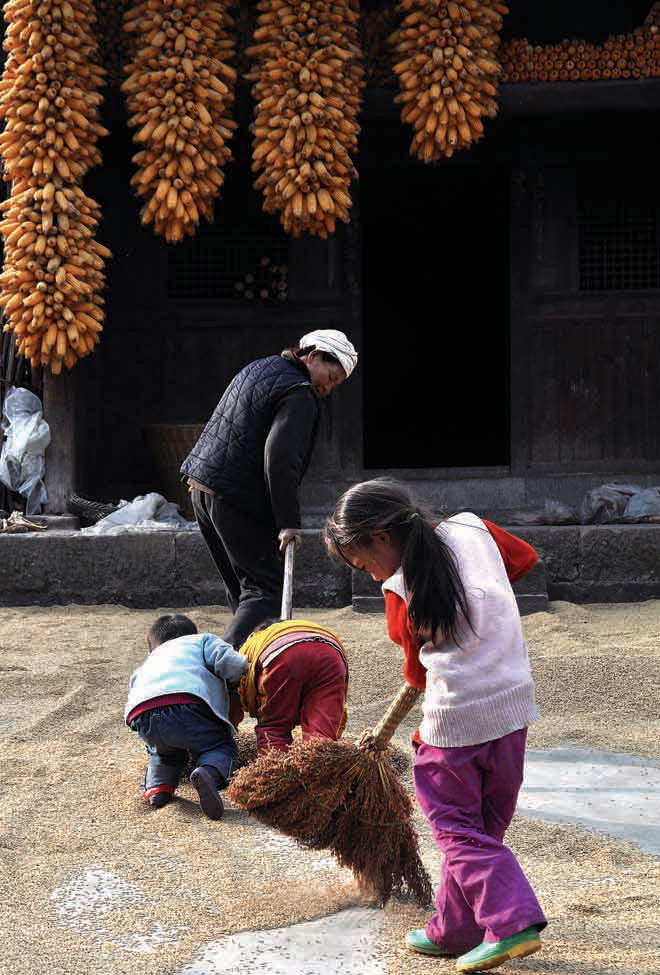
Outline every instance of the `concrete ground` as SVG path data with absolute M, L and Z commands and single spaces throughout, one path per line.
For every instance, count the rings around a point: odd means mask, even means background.
M 128 674 L 144 658 L 144 635 L 156 611 L 112 606 L 0 609 L 2 775 L 0 779 L 0 922 L 5 933 L 0 969 L 28 975 L 124 975 L 197 975 L 271 973 L 293 975 L 377 975 L 450 973 L 454 962 L 411 955 L 401 946 L 406 929 L 424 924 L 426 911 L 394 901 L 380 911 L 355 887 L 351 875 L 322 852 L 309 853 L 230 807 L 219 824 L 202 817 L 192 788 L 184 782 L 174 803 L 158 812 L 143 805 L 139 788 L 145 761 L 139 740 L 121 724 Z M 660 750 L 660 717 L 658 685 L 660 602 L 611 605 L 550 604 L 550 611 L 524 618 L 542 718 L 530 731 L 527 782 L 507 839 L 535 888 L 549 919 L 542 952 L 501 969 L 527 975 L 657 975 L 659 970 L 660 869 L 657 802 Z M 333 627 L 346 643 L 351 663 L 350 734 L 375 724 L 400 684 L 400 654 L 385 637 L 383 618 L 340 609 L 298 611 Z M 436 881 L 440 861 L 423 817 L 416 815 L 422 856 Z M 222 632 L 227 613 L 211 606 L 189 610 L 201 630 Z M 413 713 L 395 739 L 404 751 L 418 715 Z

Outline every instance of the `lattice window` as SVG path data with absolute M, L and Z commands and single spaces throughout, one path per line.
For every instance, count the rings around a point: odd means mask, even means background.
M 660 202 L 657 191 L 650 187 L 648 193 L 641 192 L 630 174 L 630 189 L 624 193 L 614 178 L 608 186 L 588 188 L 588 177 L 584 193 L 580 194 L 578 209 L 579 284 L 580 290 L 631 290 L 660 288 Z
M 236 235 L 230 237 L 204 233 L 168 250 L 168 297 L 173 298 L 207 298 L 242 301 L 285 300 L 287 295 L 288 243 L 285 237 L 280 238 Z

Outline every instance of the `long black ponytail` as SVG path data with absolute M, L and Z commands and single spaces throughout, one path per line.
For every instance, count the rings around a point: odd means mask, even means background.
M 388 478 L 379 478 L 355 484 L 339 498 L 333 514 L 326 523 L 325 538 L 330 552 L 346 560 L 346 553 L 353 547 L 371 547 L 373 532 L 386 531 L 400 549 L 404 583 L 409 594 L 408 613 L 415 630 L 420 636 L 432 637 L 439 631 L 445 639 L 456 640 L 458 626 L 462 616 L 471 626 L 468 601 L 453 553 L 436 530 L 430 513 L 414 503 L 404 484 Z

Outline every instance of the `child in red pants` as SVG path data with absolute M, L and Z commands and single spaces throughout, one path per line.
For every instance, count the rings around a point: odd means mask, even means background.
M 343 732 L 346 721 L 346 696 L 348 680 L 348 668 L 345 650 L 340 641 L 332 632 L 316 623 L 304 620 L 289 620 L 273 623 L 251 634 L 239 650 L 249 661 L 250 667 L 240 684 L 241 713 L 246 711 L 258 720 L 255 728 L 258 750 L 261 755 L 272 749 L 284 751 L 292 744 L 292 729 L 300 724 L 304 739 L 318 737 L 336 740 Z M 236 725 L 242 716 L 234 704 L 231 715 Z

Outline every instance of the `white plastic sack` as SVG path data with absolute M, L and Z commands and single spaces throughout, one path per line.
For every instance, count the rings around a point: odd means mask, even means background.
M 631 497 L 626 506 L 623 513 L 623 519 L 627 521 L 641 521 L 652 518 L 656 519 L 660 518 L 660 487 L 655 486 L 640 491 Z
M 631 497 L 637 494 L 643 489 L 637 485 L 609 483 L 597 487 L 586 493 L 581 503 L 581 521 L 585 524 L 601 524 L 615 522 L 621 520 L 625 509 Z
M 160 494 L 153 492 L 143 496 L 138 496 L 132 501 L 121 500 L 118 509 L 91 526 L 81 529 L 81 534 L 117 534 L 134 531 L 197 530 L 197 522 L 189 522 L 181 515 L 178 506 L 174 502 L 169 502 Z
M 27 516 L 40 513 L 41 505 L 48 499 L 43 479 L 45 472 L 45 451 L 51 439 L 49 425 L 43 418 L 41 401 L 36 395 L 24 388 L 10 387 L 4 402 L 2 422 L 4 440 L 0 454 L 0 480 L 9 489 L 26 497 L 25 512 Z

